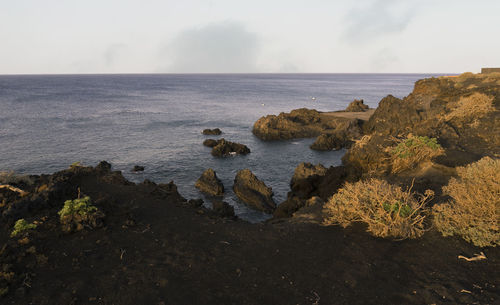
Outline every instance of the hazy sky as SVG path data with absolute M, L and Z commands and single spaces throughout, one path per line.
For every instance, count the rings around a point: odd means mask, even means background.
M 500 67 L 500 0 L 350 0 L 253 0 L 249 1 L 229 0 L 140 0 L 0 0 L 0 74 L 35 73 L 72 73 L 235 72 L 479 72 L 482 66 Z

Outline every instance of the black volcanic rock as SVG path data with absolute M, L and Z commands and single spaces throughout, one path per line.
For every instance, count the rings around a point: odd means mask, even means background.
M 217 141 L 217 145 L 213 147 L 211 154 L 214 156 L 221 157 L 232 155 L 242 154 L 243 155 L 250 153 L 250 149 L 245 145 L 233 142 L 227 141 L 224 138 Z
M 140 172 L 145 170 L 145 167 L 143 166 L 135 165 L 132 169 L 131 171 L 134 172 Z
M 309 146 L 314 150 L 325 151 L 338 150 L 349 146 L 353 143 L 346 138 L 344 134 L 336 133 L 338 134 L 322 134 L 316 138 L 315 142 Z
M 218 128 L 214 128 L 216 129 L 204 129 L 202 132 L 203 135 L 219 135 L 223 132 Z
M 218 200 L 214 200 L 213 202 L 212 200 L 213 209 L 218 215 L 222 217 L 229 218 L 235 217 L 234 207 L 225 202 Z
M 251 207 L 258 210 L 268 213 L 272 213 L 276 207 L 274 200 L 272 199 L 273 193 L 271 188 L 266 186 L 263 182 L 258 179 L 249 169 L 239 170 L 234 180 L 233 189 L 235 193 L 240 199 Z
M 218 196 L 222 196 L 224 193 L 224 187 L 221 181 L 217 178 L 216 173 L 213 169 L 209 168 L 210 169 L 205 170 L 199 179 L 196 181 L 195 186 L 197 188 L 201 191 L 211 195 Z
M 203 143 L 204 146 L 210 147 L 212 148 L 216 146 L 218 142 L 217 140 L 211 139 L 206 139 Z

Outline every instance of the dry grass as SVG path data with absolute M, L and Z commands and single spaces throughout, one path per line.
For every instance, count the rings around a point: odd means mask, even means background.
M 481 93 L 476 92 L 469 96 L 460 98 L 458 102 L 456 107 L 449 113 L 444 116 L 444 120 L 449 121 L 455 118 L 472 118 L 476 119 L 485 116 L 486 114 L 495 110 L 493 103 L 494 97 Z
M 385 150 L 391 154 L 391 169 L 392 173 L 398 173 L 406 170 L 415 168 L 419 164 L 424 161 L 428 161 L 437 156 L 444 154 L 444 150 L 437 142 L 437 138 L 432 138 L 417 136 L 410 134 L 405 139 L 397 140 L 397 145 L 388 148 Z
M 368 226 L 368 231 L 374 235 L 380 237 L 400 239 L 415 238 L 420 237 L 424 232 L 425 205 L 429 199 L 433 196 L 433 192 L 429 190 L 423 195 L 417 198 L 415 194 L 411 192 L 411 188 L 404 192 L 400 187 L 390 184 L 383 180 L 377 179 L 364 180 L 354 183 L 347 183 L 335 194 L 330 199 L 325 205 L 323 212 L 325 216 L 324 221 L 325 225 L 337 224 L 346 227 L 353 222 L 365 222 Z
M 452 197 L 451 201 L 447 203 L 435 206 L 433 209 L 434 223 L 437 229 L 445 236 L 458 235 L 477 246 L 495 246 L 500 245 L 500 159 L 494 159 L 486 157 L 477 162 L 464 167 L 457 168 L 458 178 L 453 178 L 449 181 L 448 185 L 443 188 L 444 193 Z
M 354 141 L 353 147 L 357 147 L 361 148 L 365 146 L 369 142 L 372 137 L 371 135 L 364 135 L 359 139 Z

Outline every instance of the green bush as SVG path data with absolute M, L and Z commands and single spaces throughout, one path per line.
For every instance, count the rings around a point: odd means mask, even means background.
M 11 237 L 14 237 L 27 231 L 27 230 L 34 229 L 38 226 L 37 225 L 32 223 L 33 224 L 30 224 L 23 219 L 18 219 L 20 220 L 17 220 L 14 226 L 14 230 L 11 233 Z
M 430 161 L 432 158 L 443 154 L 444 152 L 443 148 L 438 143 L 436 138 L 430 138 L 426 136 L 416 136 L 409 134 L 406 139 L 400 140 L 398 144 L 394 147 L 391 147 L 387 150 L 391 153 L 392 172 L 396 173 L 416 167 L 421 161 Z
M 66 200 L 62 209 L 58 213 L 61 219 L 68 215 L 74 215 L 78 214 L 79 215 L 84 216 L 97 211 L 97 208 L 91 204 L 91 200 L 89 196 L 72 200 Z
M 494 159 L 486 157 L 476 162 L 463 167 L 457 167 L 458 178 L 451 178 L 447 186 L 443 187 L 443 192 L 453 199 L 446 203 L 434 206 L 433 211 L 433 219 L 435 227 L 445 236 L 457 235 L 477 246 L 483 247 L 500 245 L 500 159 Z

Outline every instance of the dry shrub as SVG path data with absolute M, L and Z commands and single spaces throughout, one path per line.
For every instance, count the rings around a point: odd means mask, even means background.
M 406 139 L 397 140 L 398 144 L 386 149 L 391 155 L 392 173 L 398 173 L 408 169 L 413 169 L 420 163 L 424 161 L 428 161 L 437 156 L 444 154 L 444 151 L 440 144 L 438 144 L 436 138 L 429 138 L 426 136 L 416 136 L 409 134 Z
M 488 113 L 495 110 L 493 103 L 494 97 L 481 93 L 476 92 L 471 95 L 466 97 L 461 97 L 457 103 L 457 107 L 452 110 L 451 112 L 444 116 L 444 120 L 449 121 L 455 118 L 474 118 L 476 119 L 482 117 Z
M 447 203 L 435 206 L 433 209 L 434 223 L 437 229 L 445 236 L 458 235 L 477 246 L 483 247 L 500 245 L 500 159 L 494 159 L 486 157 L 476 162 L 463 167 L 457 167 L 458 178 L 451 178 L 447 186 L 443 187 L 444 193 L 452 197 L 451 201 Z
M 372 137 L 372 135 L 364 135 L 359 139 L 354 141 L 353 147 L 357 147 L 361 148 L 365 146 L 369 142 Z
M 433 192 L 428 189 L 424 195 L 416 197 L 414 193 L 411 192 L 411 188 L 404 192 L 400 187 L 390 184 L 383 180 L 377 179 L 364 180 L 354 183 L 347 183 L 335 194 L 330 199 L 325 205 L 324 210 L 325 217 L 324 224 L 338 224 L 345 228 L 353 222 L 363 222 L 368 225 L 368 229 L 374 236 L 400 239 L 415 238 L 420 237 L 424 232 L 425 205 L 429 199 L 433 196 Z

